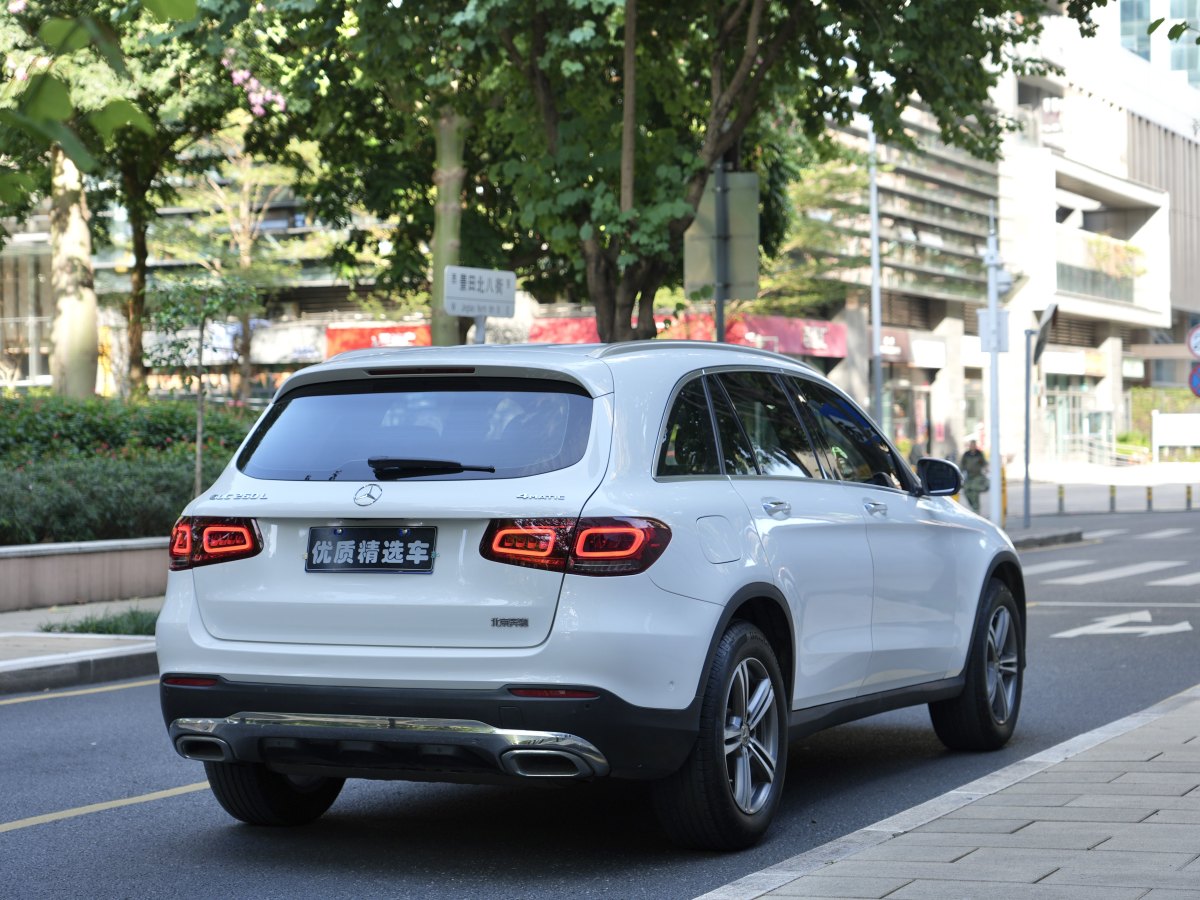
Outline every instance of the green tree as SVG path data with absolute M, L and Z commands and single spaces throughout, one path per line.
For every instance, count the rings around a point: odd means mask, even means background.
M 995 156 L 1003 132 L 1014 124 L 995 115 L 987 95 L 1002 71 L 1043 72 L 1047 64 L 1020 56 L 1015 48 L 1036 36 L 1047 7 L 1039 0 L 921 0 L 862 0 L 853 4 L 764 0 L 684 6 L 663 2 L 638 4 L 636 32 L 627 36 L 625 3 L 613 0 L 474 0 L 455 18 L 455 39 L 482 47 L 494 145 L 511 148 L 490 165 L 491 176 L 508 184 L 518 201 L 521 225 L 546 236 L 552 249 L 581 255 L 602 340 L 653 336 L 652 305 L 658 286 L 671 277 L 683 233 L 691 222 L 713 165 L 731 155 L 744 162 L 747 138 L 766 133 L 781 104 L 806 133 L 817 136 L 831 122 L 846 122 L 856 106 L 872 118 L 882 140 L 903 142 L 902 111 L 917 94 L 940 122 L 942 140 L 986 157 Z M 626 86 L 635 76 L 625 44 L 635 41 L 637 124 L 632 206 L 628 205 L 630 168 L 620 162 Z M 1070 13 L 1082 21 L 1095 2 L 1071 0 Z
M 289 196 L 295 173 L 290 167 L 265 163 L 246 151 L 244 139 L 251 112 L 235 110 L 225 128 L 198 142 L 187 158 L 187 174 L 175 187 L 176 202 L 196 212 L 184 220 L 177 218 L 161 221 L 148 242 L 158 257 L 190 263 L 214 276 L 232 274 L 257 286 L 261 298 L 292 275 L 298 274 L 299 267 L 290 244 L 280 245 L 268 238 L 265 223 L 277 201 Z M 240 372 L 236 395 L 242 403 L 249 399 L 251 380 L 252 316 L 261 311 L 262 303 L 241 305 L 239 316 L 239 333 L 235 344 Z
M 187 379 L 196 389 L 196 439 L 194 481 L 194 497 L 202 490 L 206 369 L 204 359 L 208 326 L 215 323 L 224 323 L 231 319 L 240 319 L 259 302 L 255 284 L 236 276 L 205 276 L 169 280 L 156 292 L 150 320 L 159 338 L 150 355 L 154 364 L 189 371 Z
M 283 0 L 263 15 L 268 22 L 254 32 L 258 42 L 246 48 L 249 67 L 279 82 L 288 98 L 288 114 L 259 121 L 257 147 L 267 152 L 284 145 L 283 135 L 300 135 L 318 142 L 321 160 L 298 184 L 323 222 L 349 227 L 350 236 L 338 257 L 344 263 L 357 260 L 361 250 L 385 257 L 388 264 L 375 286 L 386 296 L 429 298 L 435 343 L 452 343 L 462 338 L 468 323 L 443 314 L 441 276 L 447 264 L 523 269 L 540 288 L 553 292 L 561 268 L 547 265 L 537 235 L 513 233 L 507 214 L 513 205 L 504 187 L 487 178 L 485 160 L 491 156 L 479 83 L 483 60 L 473 42 L 450 39 L 455 9 L 435 0 L 407 0 L 401 5 L 382 0 L 348 0 L 316 6 L 303 0 Z M 361 226 L 362 213 L 380 219 L 384 226 L 370 229 Z
M 864 200 L 868 187 L 868 172 L 858 154 L 843 149 L 825 153 L 803 166 L 787 190 L 789 201 L 798 214 L 792 220 L 778 256 L 765 262 L 762 273 L 759 298 L 744 305 L 747 310 L 804 317 L 811 316 L 827 317 L 839 309 L 845 297 L 845 280 L 868 264 L 860 229 L 854 226 L 869 212 Z
M 127 187 L 130 172 L 142 167 L 128 160 L 127 145 L 150 142 L 156 137 L 156 124 L 143 108 L 147 96 L 136 89 L 137 78 L 147 81 L 145 64 L 128 66 L 130 48 L 143 56 L 156 51 L 160 62 L 172 56 L 169 39 L 190 29 L 179 20 L 197 21 L 196 0 L 147 0 L 143 3 L 87 3 L 53 0 L 32 6 L 25 0 L 14 0 L 0 29 L 4 42 L 4 81 L 0 86 L 0 119 L 8 128 L 0 130 L 0 201 L 4 212 L 23 216 L 33 206 L 39 186 L 51 194 L 53 283 L 57 312 L 53 332 L 52 370 L 57 391 L 80 395 L 93 392 L 96 360 L 96 300 L 92 285 L 90 217 L 82 173 L 100 173 L 103 163 L 122 162 L 113 168 Z M 135 271 L 129 335 L 137 341 L 129 360 L 141 374 L 139 283 L 144 293 L 145 261 Z M 144 213 L 135 195 L 130 202 L 131 222 Z
M 120 33 L 120 42 L 129 76 L 121 85 L 129 101 L 142 111 L 148 128 L 117 128 L 96 154 L 100 171 L 107 175 L 109 188 L 102 196 L 102 201 L 119 205 L 126 211 L 131 249 L 130 289 L 125 302 L 130 390 L 139 394 L 145 387 L 143 336 L 149 264 L 149 235 L 159 208 L 173 198 L 181 159 L 202 140 L 223 129 L 230 113 L 244 104 L 245 96 L 222 66 L 218 52 L 233 26 L 216 14 L 216 5 L 188 22 L 166 24 L 141 18 Z

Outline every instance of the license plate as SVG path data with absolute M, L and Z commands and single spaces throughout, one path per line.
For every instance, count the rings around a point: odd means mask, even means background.
M 435 556 L 437 527 L 414 527 L 388 526 L 384 527 L 315 527 L 309 529 L 308 547 L 304 567 L 309 572 L 344 572 L 431 573 Z

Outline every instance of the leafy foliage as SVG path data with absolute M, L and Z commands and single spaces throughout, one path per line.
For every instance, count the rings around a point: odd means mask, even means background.
M 188 457 L 172 458 L 70 458 L 35 461 L 11 468 L 0 464 L 0 545 L 160 536 L 168 534 L 181 509 L 192 499 L 192 466 Z M 212 453 L 205 474 L 209 483 L 216 478 L 226 460 Z
M 820 157 L 802 168 L 788 190 L 789 199 L 798 213 L 794 218 L 777 257 L 763 266 L 759 299 L 744 305 L 744 310 L 787 315 L 826 317 L 834 312 L 844 299 L 845 289 L 840 280 L 868 264 L 868 256 L 855 252 L 856 220 L 860 222 L 868 211 L 863 202 L 869 178 L 865 159 L 845 146 L 824 148 Z
M 102 457 L 134 461 L 164 456 L 190 458 L 195 428 L 193 404 L 185 401 L 128 402 L 98 397 L 80 401 L 54 396 L 0 396 L 0 464 L 10 467 L 33 465 L 37 459 L 93 458 Z M 215 455 L 227 461 L 252 424 L 252 417 L 243 409 L 215 408 L 210 410 L 206 438 Z
M 760 0 L 683 5 L 656 0 L 483 0 L 449 6 L 440 0 L 288 0 L 252 5 L 235 0 L 104 0 L 99 5 L 57 0 L 32 6 L 19 0 L 20 13 L 2 25 L 17 51 L 41 62 L 0 99 L 15 136 L 0 140 L 0 158 L 15 161 L 0 191 L 18 197 L 37 181 L 24 165 L 51 139 L 104 164 L 131 217 L 135 263 L 130 305 L 131 365 L 138 368 L 145 224 L 173 187 L 166 176 L 176 159 L 240 104 L 256 115 L 251 147 L 292 156 L 290 138 L 313 137 L 324 157 L 306 168 L 303 186 L 324 219 L 352 230 L 340 260 L 354 268 L 365 254 L 388 258 L 389 286 L 409 296 L 428 291 L 427 254 L 432 216 L 433 122 L 448 109 L 468 124 L 462 263 L 518 269 L 543 297 L 582 286 L 595 306 L 603 339 L 652 335 L 650 310 L 659 287 L 679 281 L 682 242 L 713 166 L 724 159 L 763 175 L 766 236 L 783 236 L 788 155 L 769 151 L 781 137 L 817 135 L 861 110 L 884 142 L 905 143 L 904 110 L 917 95 L 938 121 L 943 141 L 991 158 L 1013 123 L 991 108 L 988 92 L 1006 70 L 1037 75 L 1050 65 L 1022 54 L 1040 32 L 1045 0 L 861 0 L 857 2 Z M 636 107 L 633 163 L 621 154 L 628 89 Z M 1068 0 L 1066 10 L 1088 32 L 1087 13 L 1108 0 Z M 634 65 L 626 66 L 625 16 L 637 10 Z M 387 231 L 361 227 L 362 209 L 389 219 Z
M 0 396 L 0 545 L 167 535 L 176 516 L 193 495 L 194 406 L 184 401 L 128 402 L 98 398 L 79 401 L 53 396 Z M 253 423 L 244 410 L 210 410 L 205 440 L 204 483 L 214 481 Z
M 161 24 L 196 19 L 198 0 L 150 0 L 106 5 L 55 0 L 33 4 L 20 0 L 8 4 L 8 15 L 0 20 L 0 125 L 0 211 L 16 215 L 26 210 L 39 181 L 28 170 L 52 144 L 60 145 L 82 171 L 93 172 L 99 167 L 94 148 L 79 130 L 87 128 L 107 142 L 120 129 L 129 127 L 149 133 L 152 126 L 144 111 L 121 92 L 120 80 L 129 76 L 118 32 L 140 19 L 143 7 Z

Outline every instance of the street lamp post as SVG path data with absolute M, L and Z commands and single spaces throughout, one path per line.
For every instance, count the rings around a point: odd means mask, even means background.
M 1007 351 L 1007 311 L 999 310 L 999 295 L 1012 287 L 1012 277 L 1003 268 L 999 253 L 994 214 L 990 215 L 989 230 L 984 261 L 987 271 L 987 311 L 980 329 L 985 348 L 989 353 L 990 360 L 989 379 L 989 518 L 997 524 L 1001 524 L 1001 468 L 1003 464 L 1000 447 L 999 354 Z
M 873 124 L 868 123 L 869 177 L 870 248 L 871 286 L 870 303 L 872 352 L 871 357 L 871 407 L 873 418 L 880 427 L 884 427 L 883 416 L 883 386 L 881 345 L 882 341 L 881 328 L 881 276 L 879 206 L 878 197 L 876 140 Z

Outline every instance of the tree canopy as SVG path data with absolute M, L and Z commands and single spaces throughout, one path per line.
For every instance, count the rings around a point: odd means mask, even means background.
M 902 112 L 918 96 L 938 122 L 943 141 L 992 158 L 1011 123 L 989 106 L 989 91 L 1003 71 L 1047 72 L 1048 64 L 1028 56 L 1027 43 L 1041 32 L 1044 0 L 854 0 L 752 0 L 684 5 L 660 0 L 471 0 L 455 12 L 432 0 L 346 0 L 331 4 L 283 0 L 272 9 L 287 26 L 264 32 L 263 48 L 299 101 L 292 104 L 328 153 L 324 200 L 356 196 L 331 185 L 354 185 L 362 198 L 417 229 L 393 247 L 421 251 L 421 227 L 429 224 L 432 117 L 450 107 L 467 121 L 465 210 L 491 225 L 489 252 L 501 247 L 515 259 L 530 245 L 583 284 L 605 341 L 653 334 L 652 305 L 658 286 L 678 281 L 683 237 L 714 165 L 723 160 L 763 173 L 771 158 L 761 152 L 774 135 L 802 133 L 813 139 L 859 111 L 870 116 L 881 141 L 906 141 Z M 1087 12 L 1107 0 L 1070 0 L 1067 11 L 1087 29 Z M 403 271 L 417 275 L 420 252 L 403 257 Z

